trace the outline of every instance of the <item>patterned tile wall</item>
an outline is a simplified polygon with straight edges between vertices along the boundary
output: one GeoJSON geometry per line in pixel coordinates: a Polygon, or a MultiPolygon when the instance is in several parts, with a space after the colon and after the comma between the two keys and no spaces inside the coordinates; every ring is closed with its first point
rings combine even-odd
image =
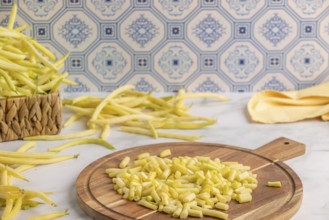
{"type": "MultiPolygon", "coordinates": [[[[329,80],[328,62],[329,56],[329,1],[325,0],[192,0],[25,0],[17,0],[18,6],[17,25],[30,24],[30,28],[27,33],[36,38],[55,53],[59,57],[71,51],[65,67],[70,74],[70,78],[78,83],[78,87],[66,86],[61,88],[66,92],[110,91],[124,84],[135,84],[139,91],[174,91],[182,87],[192,91],[223,92],[240,92],[257,91],[265,89],[286,90],[302,88],[329,80]]],[[[0,0],[0,25],[5,25],[14,0],[0,0]]]]}

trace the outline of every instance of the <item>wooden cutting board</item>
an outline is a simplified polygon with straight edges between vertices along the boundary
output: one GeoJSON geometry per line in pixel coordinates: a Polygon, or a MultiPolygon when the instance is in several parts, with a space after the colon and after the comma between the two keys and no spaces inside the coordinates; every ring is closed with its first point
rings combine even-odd
{"type": "MultiPolygon", "coordinates": [[[[121,196],[115,192],[110,178],[105,173],[105,169],[112,167],[118,167],[119,163],[126,156],[130,156],[133,161],[139,153],[145,152],[149,152],[154,155],[158,155],[164,149],[171,149],[173,157],[180,156],[208,156],[211,158],[219,158],[223,161],[235,161],[251,167],[253,172],[258,174],[257,179],[259,183],[258,187],[252,192],[253,200],[249,203],[239,204],[234,201],[230,201],[230,207],[228,211],[229,219],[248,219],[252,220],[263,219],[272,219],[282,220],[291,218],[298,210],[301,204],[303,192],[302,184],[300,179],[295,172],[281,161],[287,160],[305,154],[305,145],[301,143],[284,138],[280,138],[254,150],[248,150],[243,148],[219,144],[194,142],[165,143],[141,146],[120,151],[110,154],[97,160],[86,167],[79,175],[76,182],[77,200],[80,207],[92,218],[96,220],[115,219],[144,219],[155,220],[170,219],[170,215],[145,208],[134,202],[123,200],[121,196]],[[281,181],[282,188],[266,187],[268,181],[281,181]]],[[[209,216],[202,219],[214,219],[209,216]]]]}

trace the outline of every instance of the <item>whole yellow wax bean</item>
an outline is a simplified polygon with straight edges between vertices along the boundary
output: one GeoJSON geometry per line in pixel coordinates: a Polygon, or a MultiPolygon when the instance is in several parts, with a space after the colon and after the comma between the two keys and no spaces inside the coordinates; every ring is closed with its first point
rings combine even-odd
{"type": "Polygon", "coordinates": [[[48,214],[36,215],[38,216],[31,217],[26,220],[51,220],[62,217],[69,214],[67,209],[63,212],[56,212],[48,214]]]}

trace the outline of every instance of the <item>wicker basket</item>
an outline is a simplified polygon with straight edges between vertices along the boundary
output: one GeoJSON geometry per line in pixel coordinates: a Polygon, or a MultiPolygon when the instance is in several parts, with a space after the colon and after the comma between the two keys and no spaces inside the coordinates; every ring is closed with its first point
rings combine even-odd
{"type": "Polygon", "coordinates": [[[57,91],[56,93],[26,97],[14,97],[0,100],[0,142],[21,139],[25,137],[39,135],[52,135],[60,132],[62,125],[62,104],[60,95],[57,91]]]}

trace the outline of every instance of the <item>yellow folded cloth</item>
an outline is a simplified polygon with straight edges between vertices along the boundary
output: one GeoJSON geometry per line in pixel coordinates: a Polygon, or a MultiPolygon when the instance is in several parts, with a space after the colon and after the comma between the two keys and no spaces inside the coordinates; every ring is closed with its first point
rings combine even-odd
{"type": "Polygon", "coordinates": [[[324,120],[329,120],[329,82],[327,82],[322,84],[301,90],[281,92],[270,90],[266,90],[255,94],[248,103],[248,111],[252,119],[257,122],[268,123],[283,123],[299,121],[304,119],[311,118],[320,117],[324,120]]]}

